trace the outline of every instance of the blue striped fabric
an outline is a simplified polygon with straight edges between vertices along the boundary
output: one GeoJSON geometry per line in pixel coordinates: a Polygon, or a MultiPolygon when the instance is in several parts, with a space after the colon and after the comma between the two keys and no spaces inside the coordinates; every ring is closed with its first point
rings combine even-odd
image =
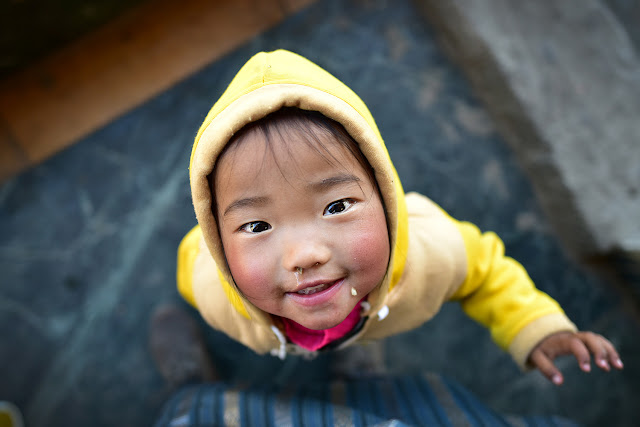
{"type": "Polygon", "coordinates": [[[577,427],[576,423],[557,417],[503,416],[489,409],[472,394],[458,384],[439,375],[429,374],[418,376],[404,376],[362,379],[310,385],[293,389],[282,390],[263,386],[244,389],[233,388],[224,383],[193,385],[179,391],[166,403],[155,426],[162,427],[248,426],[252,427],[285,426],[323,427],[328,426],[438,426],[461,427],[479,426],[548,427],[577,427]]]}

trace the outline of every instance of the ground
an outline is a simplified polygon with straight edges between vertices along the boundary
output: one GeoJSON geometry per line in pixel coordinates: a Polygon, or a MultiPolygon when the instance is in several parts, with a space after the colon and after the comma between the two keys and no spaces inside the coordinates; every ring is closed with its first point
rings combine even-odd
{"type": "MultiPolygon", "coordinates": [[[[457,304],[447,305],[434,320],[418,330],[386,340],[386,364],[390,372],[434,371],[450,376],[473,391],[492,408],[506,413],[563,415],[588,425],[632,426],[640,399],[640,368],[632,362],[640,360],[639,323],[612,286],[566,256],[540,210],[529,183],[459,71],[442,55],[433,35],[410,2],[324,0],[292,17],[54,157],[8,181],[0,187],[0,269],[3,273],[0,294],[1,371],[0,396],[21,406],[29,426],[73,426],[150,425],[170,392],[154,369],[147,347],[147,324],[152,309],[163,301],[180,301],[175,288],[175,254],[180,239],[195,223],[188,186],[188,162],[192,140],[205,114],[241,65],[255,52],[285,47],[310,58],[352,87],[371,108],[407,191],[425,193],[457,218],[474,222],[484,230],[495,230],[505,241],[507,253],[523,263],[539,287],[557,299],[580,328],[590,329],[610,337],[627,363],[625,372],[581,374],[572,359],[560,361],[567,383],[557,389],[535,372],[521,373],[509,357],[491,342],[489,334],[463,315],[457,304]]],[[[291,357],[282,362],[270,356],[259,357],[209,329],[206,337],[226,380],[285,383],[310,381],[323,377],[331,360],[325,357],[311,363],[291,357]]]]}

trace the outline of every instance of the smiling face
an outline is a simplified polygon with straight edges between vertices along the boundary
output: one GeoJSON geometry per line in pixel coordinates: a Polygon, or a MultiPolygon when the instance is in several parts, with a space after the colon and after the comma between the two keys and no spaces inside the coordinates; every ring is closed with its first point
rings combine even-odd
{"type": "Polygon", "coordinates": [[[386,273],[390,253],[387,227],[383,206],[377,189],[368,172],[347,148],[326,130],[309,123],[313,136],[292,126],[271,134],[268,141],[264,134],[253,129],[234,141],[217,162],[213,181],[218,224],[228,264],[237,287],[252,304],[268,313],[290,319],[310,329],[327,329],[341,323],[360,300],[380,284],[386,273]],[[352,295],[352,288],[356,290],[357,296],[352,295]]]}

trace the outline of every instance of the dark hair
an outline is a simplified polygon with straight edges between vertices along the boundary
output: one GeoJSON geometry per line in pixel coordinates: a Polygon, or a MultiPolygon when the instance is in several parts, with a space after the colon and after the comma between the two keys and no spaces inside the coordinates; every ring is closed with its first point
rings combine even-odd
{"type": "MultiPolygon", "coordinates": [[[[379,192],[373,169],[359,148],[357,143],[340,123],[327,117],[320,112],[300,109],[295,107],[284,107],[279,110],[246,125],[233,136],[219,155],[217,162],[221,159],[230,148],[236,145],[252,132],[260,132],[263,136],[268,149],[273,152],[273,140],[275,136],[284,141],[289,140],[285,136],[288,131],[295,130],[306,136],[303,141],[329,162],[340,162],[326,148],[319,136],[318,130],[324,131],[333,137],[336,141],[344,146],[356,159],[366,172],[375,188],[379,192]]],[[[212,211],[217,222],[217,210],[215,192],[215,181],[216,166],[208,177],[212,200],[212,211]]],[[[277,165],[277,159],[274,155],[275,160],[277,165]]]]}

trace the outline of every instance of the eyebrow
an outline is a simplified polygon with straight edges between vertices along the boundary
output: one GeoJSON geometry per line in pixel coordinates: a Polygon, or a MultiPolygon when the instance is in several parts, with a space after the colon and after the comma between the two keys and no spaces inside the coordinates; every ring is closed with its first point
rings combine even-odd
{"type": "MultiPolygon", "coordinates": [[[[314,191],[324,192],[336,186],[347,183],[360,182],[361,180],[357,176],[350,174],[342,174],[320,180],[316,182],[312,182],[307,185],[307,190],[314,191]]],[[[255,196],[238,199],[231,203],[224,211],[223,216],[227,215],[234,210],[245,208],[250,208],[261,207],[266,205],[272,200],[268,197],[260,196],[255,196]]]]}
{"type": "Polygon", "coordinates": [[[361,180],[357,176],[350,174],[341,174],[308,184],[308,189],[312,190],[321,191],[325,191],[335,186],[347,183],[360,182],[361,180]]]}
{"type": "Polygon", "coordinates": [[[249,207],[258,207],[266,205],[270,199],[267,197],[263,197],[258,196],[254,197],[249,197],[236,200],[229,205],[224,211],[223,216],[225,216],[234,210],[249,207]]]}

